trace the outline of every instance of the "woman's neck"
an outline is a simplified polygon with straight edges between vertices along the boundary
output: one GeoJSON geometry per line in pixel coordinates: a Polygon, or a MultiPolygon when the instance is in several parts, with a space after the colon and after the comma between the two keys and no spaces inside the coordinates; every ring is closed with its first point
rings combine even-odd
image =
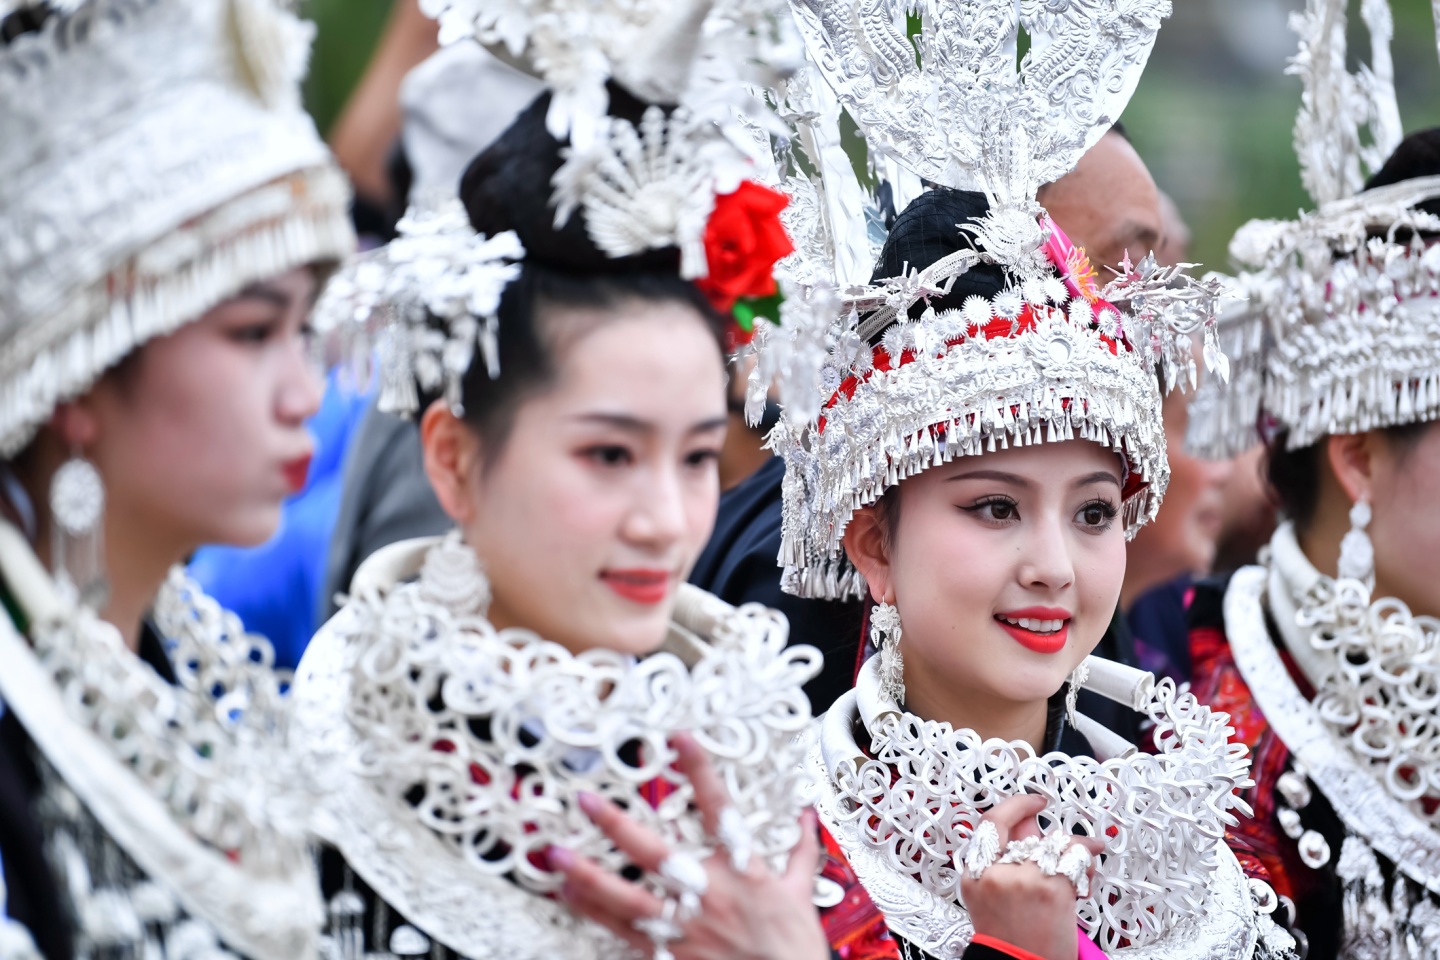
{"type": "Polygon", "coordinates": [[[1048,701],[1018,702],[999,698],[952,684],[942,671],[926,665],[907,654],[905,664],[906,710],[925,720],[948,723],[954,729],[971,729],[983,739],[1019,740],[1029,744],[1037,753],[1044,752],[1049,708],[1048,701]]]}

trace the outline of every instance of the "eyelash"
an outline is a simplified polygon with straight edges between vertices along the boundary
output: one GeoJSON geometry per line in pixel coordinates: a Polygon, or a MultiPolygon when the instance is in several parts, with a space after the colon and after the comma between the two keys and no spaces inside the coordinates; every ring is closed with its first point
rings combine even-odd
{"type": "Polygon", "coordinates": [[[634,459],[629,449],[625,447],[616,445],[600,445],[583,450],[583,455],[603,467],[617,467],[629,464],[634,459]]]}
{"type": "Polygon", "coordinates": [[[1077,513],[1077,518],[1082,517],[1091,510],[1099,510],[1102,518],[1100,523],[1092,524],[1086,523],[1082,520],[1082,525],[1094,532],[1106,532],[1113,526],[1114,521],[1118,515],[1118,508],[1112,503],[1103,499],[1097,499],[1084,504],[1077,513]]]}
{"type": "Polygon", "coordinates": [[[1000,496],[991,496],[978,501],[973,505],[964,509],[984,522],[994,525],[1002,525],[1018,520],[1018,504],[1011,498],[1000,496]],[[1003,519],[983,514],[987,509],[1002,505],[1010,509],[1011,515],[1003,519]]]}
{"type": "MultiPolygon", "coordinates": [[[[584,456],[605,467],[616,467],[631,464],[635,458],[628,448],[616,445],[600,445],[583,451],[584,456]]],[[[704,467],[713,462],[718,462],[720,453],[718,449],[705,449],[691,452],[683,459],[686,465],[692,467],[704,467]]]]}
{"type": "MultiPolygon", "coordinates": [[[[1018,504],[1010,498],[1001,496],[991,496],[983,499],[968,507],[962,508],[967,512],[992,525],[1003,525],[1019,520],[1018,504]],[[984,514],[998,506],[1004,506],[1009,512],[1009,516],[1002,518],[984,514]]],[[[1118,510],[1115,505],[1105,499],[1097,499],[1086,503],[1077,512],[1076,517],[1082,525],[1092,532],[1103,532],[1109,530],[1118,515],[1118,510]],[[1099,523],[1087,523],[1081,518],[1091,510],[1099,510],[1101,518],[1099,523]]]]}

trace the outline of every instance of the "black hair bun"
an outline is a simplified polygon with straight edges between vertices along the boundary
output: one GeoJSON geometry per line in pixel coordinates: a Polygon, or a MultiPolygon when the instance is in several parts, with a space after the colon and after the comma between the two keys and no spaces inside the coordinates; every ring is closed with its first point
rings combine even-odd
{"type": "MultiPolygon", "coordinates": [[[[1384,164],[1366,183],[1366,190],[1419,178],[1440,175],[1440,127],[1416,132],[1404,138],[1384,164]]],[[[1434,215],[1440,215],[1440,198],[1419,203],[1416,208],[1434,215]]]]}
{"type": "MultiPolygon", "coordinates": [[[[923,270],[951,254],[964,249],[982,249],[960,228],[961,224],[978,222],[990,209],[983,194],[936,186],[917,197],[899,214],[890,230],[872,275],[872,284],[902,275],[907,271],[923,270]]],[[[1002,291],[1007,285],[1006,274],[997,264],[979,264],[957,279],[949,295],[932,300],[931,304],[939,310],[960,308],[967,296],[977,295],[989,298],[1002,291]]],[[[924,304],[917,304],[911,311],[917,316],[925,310],[924,304]]]]}
{"type": "MultiPolygon", "coordinates": [[[[495,142],[471,161],[460,182],[460,196],[473,227],[488,237],[510,229],[517,233],[526,250],[526,260],[568,271],[586,273],[679,272],[680,252],[674,247],[649,250],[633,256],[612,259],[594,245],[587,232],[583,210],[576,210],[565,224],[556,228],[552,179],[562,165],[561,143],[548,132],[545,121],[552,97],[548,91],[540,95],[495,142]]],[[[638,125],[649,105],[611,82],[609,114],[638,125]]]]}

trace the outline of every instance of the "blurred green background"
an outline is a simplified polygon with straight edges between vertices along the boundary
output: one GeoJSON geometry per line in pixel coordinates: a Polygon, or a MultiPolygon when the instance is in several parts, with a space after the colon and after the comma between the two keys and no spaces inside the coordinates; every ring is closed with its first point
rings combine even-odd
{"type": "MultiPolygon", "coordinates": [[[[1194,233],[1190,256],[1211,268],[1228,268],[1227,244],[1238,225],[1253,217],[1291,217],[1309,203],[1300,181],[1290,135],[1300,96],[1299,79],[1283,75],[1284,61],[1294,53],[1296,41],[1286,24],[1289,13],[1304,6],[1302,0],[1175,0],[1175,13],[1162,30],[1145,76],[1123,119],[1131,139],[1150,166],[1159,185],[1173,197],[1194,233]]],[[[394,0],[306,0],[301,8],[320,27],[306,97],[323,131],[328,129],[362,72],[394,0]]],[[[1406,133],[1440,124],[1440,69],[1430,5],[1426,0],[1391,0],[1397,29],[1393,50],[1402,118],[1406,133]]],[[[1351,59],[1369,50],[1355,0],[1352,4],[1351,59]]]]}
{"type": "MultiPolygon", "coordinates": [[[[1237,227],[1253,217],[1293,218],[1299,209],[1311,206],[1301,183],[1291,137],[1301,89],[1299,79],[1283,75],[1284,62],[1295,53],[1296,37],[1287,27],[1288,12],[1304,8],[1301,0],[1175,0],[1174,15],[1161,31],[1150,64],[1123,119],[1129,135],[1163,189],[1171,194],[1194,233],[1190,256],[1211,268],[1228,268],[1227,244],[1237,227]]],[[[1440,124],[1440,68],[1430,4],[1427,0],[1392,0],[1396,28],[1393,52],[1402,120],[1406,134],[1440,124]]],[[[1369,43],[1352,2],[1350,52],[1353,67],[1358,52],[1368,59],[1369,43]]]]}

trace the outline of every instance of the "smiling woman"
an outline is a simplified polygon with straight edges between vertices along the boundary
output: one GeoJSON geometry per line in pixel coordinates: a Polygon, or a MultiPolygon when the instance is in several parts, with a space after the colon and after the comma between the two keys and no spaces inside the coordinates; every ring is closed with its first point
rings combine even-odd
{"type": "Polygon", "coordinates": [[[846,550],[876,597],[904,612],[905,703],[919,715],[1006,739],[1045,744],[1048,701],[1096,646],[1112,618],[1125,565],[1124,529],[1119,525],[1123,462],[1115,453],[1089,441],[1073,440],[959,459],[927,471],[891,489],[873,509],[857,515],[846,532],[846,550]]]}

